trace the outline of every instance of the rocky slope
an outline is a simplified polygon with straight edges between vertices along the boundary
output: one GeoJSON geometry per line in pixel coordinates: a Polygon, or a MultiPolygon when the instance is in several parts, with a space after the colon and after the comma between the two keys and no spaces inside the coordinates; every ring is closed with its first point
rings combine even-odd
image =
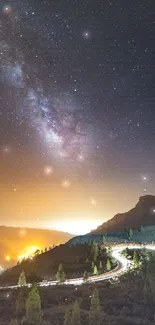
{"type": "Polygon", "coordinates": [[[94,229],[91,233],[95,234],[99,234],[110,233],[120,231],[124,231],[125,228],[131,228],[133,229],[140,228],[141,224],[143,226],[155,225],[155,196],[151,195],[147,195],[139,198],[139,200],[135,207],[129,211],[125,213],[120,213],[116,215],[111,219],[108,221],[104,223],[95,230],[94,229]]]}

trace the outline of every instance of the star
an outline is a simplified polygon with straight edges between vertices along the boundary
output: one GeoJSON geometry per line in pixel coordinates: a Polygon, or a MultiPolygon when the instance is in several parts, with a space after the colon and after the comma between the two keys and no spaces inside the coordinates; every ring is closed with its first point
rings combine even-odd
{"type": "Polygon", "coordinates": [[[64,189],[68,189],[71,185],[70,181],[69,180],[66,180],[62,181],[61,185],[64,189]]]}
{"type": "Polygon", "coordinates": [[[82,33],[83,37],[83,38],[88,39],[90,39],[91,35],[89,31],[83,31],[83,35],[82,33]]]}
{"type": "Polygon", "coordinates": [[[82,161],[80,162],[84,161],[84,156],[81,154],[79,154],[78,157],[78,161],[82,161]]]}
{"type": "Polygon", "coordinates": [[[2,10],[3,10],[3,13],[7,14],[11,14],[12,12],[12,7],[9,5],[5,5],[2,10]]]}
{"type": "Polygon", "coordinates": [[[51,175],[51,173],[52,175],[54,170],[52,166],[45,166],[44,170],[44,174],[47,176],[51,175]]]}
{"type": "Polygon", "coordinates": [[[9,154],[11,151],[11,147],[9,146],[3,146],[2,148],[2,152],[6,154],[9,154]]]}
{"type": "Polygon", "coordinates": [[[91,198],[91,203],[94,207],[95,206],[97,205],[97,201],[93,198],[91,198]]]}
{"type": "Polygon", "coordinates": [[[10,150],[6,147],[5,149],[4,147],[4,152],[8,153],[9,151],[10,150]]]}

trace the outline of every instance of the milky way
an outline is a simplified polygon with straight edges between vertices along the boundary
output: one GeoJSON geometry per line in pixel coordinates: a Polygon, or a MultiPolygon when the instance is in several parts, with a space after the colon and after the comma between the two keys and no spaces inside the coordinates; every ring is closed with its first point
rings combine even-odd
{"type": "Polygon", "coordinates": [[[67,92],[62,93],[48,85],[48,92],[41,79],[35,77],[31,80],[28,72],[32,67],[27,65],[23,54],[20,50],[12,48],[5,42],[1,42],[0,45],[1,57],[0,68],[1,82],[5,85],[12,88],[14,92],[16,108],[16,113],[21,123],[25,118],[31,126],[36,131],[36,135],[39,135],[41,141],[44,146],[42,148],[43,152],[50,154],[55,159],[56,163],[65,169],[66,164],[63,167],[62,163],[67,164],[69,170],[71,169],[81,162],[87,164],[87,159],[93,154],[92,150],[95,145],[95,135],[94,128],[90,122],[83,109],[75,100],[74,96],[67,92]]]}
{"type": "Polygon", "coordinates": [[[151,162],[155,154],[154,149],[154,93],[152,85],[153,75],[153,58],[152,53],[154,34],[152,15],[154,7],[153,3],[147,7],[144,0],[139,7],[138,3],[126,4],[122,0],[112,1],[100,1],[96,4],[92,2],[88,3],[81,0],[68,2],[58,1],[52,3],[48,1],[38,2],[34,0],[24,1],[2,1],[0,15],[1,32],[0,43],[0,73],[2,109],[2,117],[8,123],[4,131],[4,124],[1,129],[2,137],[4,145],[12,146],[11,141],[24,152],[40,154],[40,169],[54,164],[54,173],[63,174],[65,178],[70,174],[91,180],[120,179],[132,180],[133,185],[138,177],[140,189],[144,191],[141,181],[141,175],[150,173],[154,175],[154,167],[151,162]]]}

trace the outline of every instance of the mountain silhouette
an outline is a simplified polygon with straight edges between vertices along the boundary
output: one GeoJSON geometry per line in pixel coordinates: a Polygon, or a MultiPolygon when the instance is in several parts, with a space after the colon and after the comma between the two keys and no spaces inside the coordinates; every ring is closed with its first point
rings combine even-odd
{"type": "Polygon", "coordinates": [[[155,225],[155,196],[151,195],[147,195],[140,197],[138,202],[134,208],[125,213],[121,213],[117,214],[111,219],[99,226],[96,230],[92,230],[91,233],[94,234],[99,234],[110,233],[124,230],[125,228],[129,229],[130,228],[134,229],[139,228],[142,226],[146,226],[155,225]]]}

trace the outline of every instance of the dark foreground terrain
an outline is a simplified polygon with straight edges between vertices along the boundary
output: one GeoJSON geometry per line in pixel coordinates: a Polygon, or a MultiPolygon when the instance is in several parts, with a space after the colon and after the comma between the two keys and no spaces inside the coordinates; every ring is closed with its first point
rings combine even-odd
{"type": "MultiPolygon", "coordinates": [[[[72,287],[58,286],[46,288],[39,288],[39,292],[41,300],[45,324],[60,325],[64,325],[64,315],[66,310],[72,307],[73,303],[77,300],[80,307],[81,321],[81,325],[88,324],[88,315],[89,313],[91,296],[94,288],[97,288],[99,292],[101,308],[101,325],[154,325],[154,316],[155,310],[153,301],[146,301],[146,298],[143,293],[144,287],[144,281],[140,275],[128,274],[119,279],[119,281],[108,282],[104,282],[93,285],[88,284],[77,287],[72,287]]],[[[11,319],[18,318],[15,311],[15,302],[20,289],[11,291],[0,291],[0,325],[5,325],[10,324],[11,319]]],[[[26,297],[29,289],[26,289],[25,296],[26,297]]]]}

